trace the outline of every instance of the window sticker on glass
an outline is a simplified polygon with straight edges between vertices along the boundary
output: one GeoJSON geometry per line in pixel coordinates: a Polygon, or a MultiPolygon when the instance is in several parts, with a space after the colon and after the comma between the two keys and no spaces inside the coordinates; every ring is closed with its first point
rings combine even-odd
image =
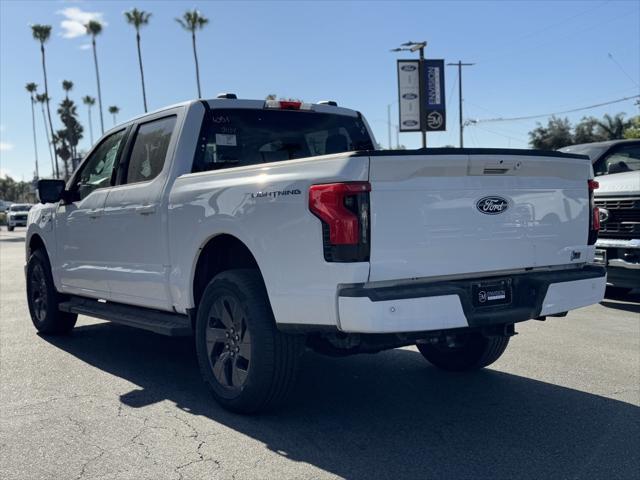
{"type": "Polygon", "coordinates": [[[224,134],[216,133],[215,138],[215,143],[220,146],[237,146],[236,135],[230,134],[224,134]]]}

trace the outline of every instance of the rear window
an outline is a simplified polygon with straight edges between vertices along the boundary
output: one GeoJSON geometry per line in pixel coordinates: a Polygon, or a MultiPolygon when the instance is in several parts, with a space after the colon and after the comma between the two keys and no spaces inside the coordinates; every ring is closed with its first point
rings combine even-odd
{"type": "Polygon", "coordinates": [[[233,109],[215,109],[204,121],[202,140],[195,154],[193,172],[274,162],[306,157],[360,150],[373,150],[372,142],[364,123],[360,118],[341,115],[302,111],[233,109]]]}

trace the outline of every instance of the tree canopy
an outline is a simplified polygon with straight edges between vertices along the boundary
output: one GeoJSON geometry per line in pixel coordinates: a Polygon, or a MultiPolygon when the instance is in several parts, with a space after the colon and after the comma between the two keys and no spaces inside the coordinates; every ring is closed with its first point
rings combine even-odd
{"type": "Polygon", "coordinates": [[[538,123],[535,129],[529,132],[530,144],[534,149],[555,150],[569,145],[627,138],[640,138],[640,116],[625,120],[625,113],[619,113],[613,116],[605,114],[601,120],[594,117],[583,117],[574,127],[567,118],[560,118],[553,116],[549,119],[546,126],[538,123]]]}

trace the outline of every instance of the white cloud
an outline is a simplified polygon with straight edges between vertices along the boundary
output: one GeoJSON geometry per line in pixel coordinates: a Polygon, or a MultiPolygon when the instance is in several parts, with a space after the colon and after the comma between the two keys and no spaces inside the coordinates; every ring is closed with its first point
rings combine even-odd
{"type": "Polygon", "coordinates": [[[0,151],[9,151],[13,149],[14,147],[14,145],[10,143],[4,142],[0,142],[0,151]]]}
{"type": "Polygon", "coordinates": [[[85,26],[89,21],[94,20],[100,21],[105,27],[107,24],[103,19],[103,12],[88,12],[76,7],[68,7],[57,12],[57,13],[66,17],[61,21],[60,25],[63,30],[62,37],[65,38],[75,38],[86,34],[85,26]]]}
{"type": "Polygon", "coordinates": [[[79,49],[83,50],[87,50],[92,48],[92,44],[90,43],[86,43],[79,46],[79,49]]]}

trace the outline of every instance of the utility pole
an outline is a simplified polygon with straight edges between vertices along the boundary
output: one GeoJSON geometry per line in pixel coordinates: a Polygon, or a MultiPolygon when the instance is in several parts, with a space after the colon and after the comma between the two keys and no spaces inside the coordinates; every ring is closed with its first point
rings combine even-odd
{"type": "Polygon", "coordinates": [[[458,66],[459,84],[459,116],[460,144],[460,148],[464,148],[463,132],[464,128],[463,113],[462,106],[463,102],[462,89],[462,66],[473,66],[475,63],[464,63],[459,60],[457,63],[447,63],[448,66],[458,66]]]}
{"type": "Polygon", "coordinates": [[[390,151],[392,148],[392,143],[391,122],[391,104],[387,104],[387,115],[388,135],[388,145],[390,151]]]}

